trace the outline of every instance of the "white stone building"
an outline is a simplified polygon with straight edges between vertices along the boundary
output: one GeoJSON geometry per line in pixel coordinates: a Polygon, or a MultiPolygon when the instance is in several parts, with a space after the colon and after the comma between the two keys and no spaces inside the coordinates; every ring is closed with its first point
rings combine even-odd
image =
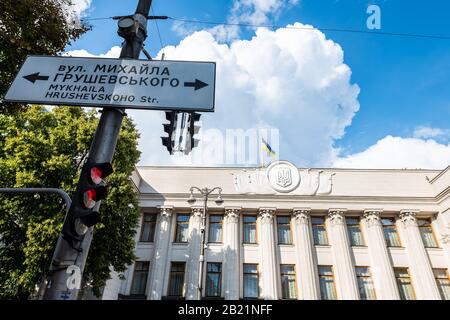
{"type": "Polygon", "coordinates": [[[198,299],[200,290],[202,298],[229,299],[450,299],[450,167],[442,171],[434,170],[298,169],[286,161],[278,161],[265,169],[176,167],[138,167],[132,178],[140,197],[141,220],[136,235],[136,249],[137,260],[123,275],[124,281],[114,271],[103,292],[103,299],[198,299]],[[203,197],[194,191],[195,203],[188,203],[191,185],[203,188],[221,187],[223,203],[216,204],[217,191],[209,196],[206,216],[204,261],[201,260],[203,197]]]}

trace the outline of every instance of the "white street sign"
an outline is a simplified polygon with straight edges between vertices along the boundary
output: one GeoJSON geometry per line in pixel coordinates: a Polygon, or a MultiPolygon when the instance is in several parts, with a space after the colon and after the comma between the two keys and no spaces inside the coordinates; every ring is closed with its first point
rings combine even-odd
{"type": "Polygon", "coordinates": [[[66,105],[75,105],[97,107],[121,107],[143,109],[214,111],[215,91],[215,62],[167,61],[93,58],[60,57],[40,56],[28,56],[4,98],[5,101],[15,102],[66,105]]]}

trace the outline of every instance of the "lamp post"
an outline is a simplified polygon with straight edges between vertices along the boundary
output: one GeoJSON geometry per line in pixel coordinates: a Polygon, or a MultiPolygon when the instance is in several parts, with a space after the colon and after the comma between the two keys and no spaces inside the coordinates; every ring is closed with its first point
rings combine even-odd
{"type": "Polygon", "coordinates": [[[198,299],[201,300],[202,294],[202,281],[204,265],[204,254],[206,246],[205,241],[206,218],[207,210],[207,206],[208,198],[213,192],[218,191],[218,195],[215,201],[217,205],[221,205],[223,202],[222,195],[221,197],[222,188],[218,187],[213,187],[215,188],[210,189],[206,187],[204,188],[200,188],[194,186],[190,188],[190,196],[187,201],[191,206],[196,200],[194,196],[194,191],[197,191],[203,198],[204,204],[202,216],[202,220],[200,229],[201,235],[201,241],[199,263],[198,295],[198,299]]]}

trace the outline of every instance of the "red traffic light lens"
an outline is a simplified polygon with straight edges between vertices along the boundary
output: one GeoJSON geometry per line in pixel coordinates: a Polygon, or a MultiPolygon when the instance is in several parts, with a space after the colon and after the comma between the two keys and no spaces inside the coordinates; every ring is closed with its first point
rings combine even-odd
{"type": "Polygon", "coordinates": [[[90,171],[90,174],[92,182],[96,184],[100,184],[102,182],[103,178],[103,171],[101,168],[97,167],[92,167],[90,171]]]}
{"type": "Polygon", "coordinates": [[[96,203],[97,194],[95,189],[90,189],[86,191],[85,191],[83,195],[83,203],[86,208],[90,209],[94,207],[96,203]]]}

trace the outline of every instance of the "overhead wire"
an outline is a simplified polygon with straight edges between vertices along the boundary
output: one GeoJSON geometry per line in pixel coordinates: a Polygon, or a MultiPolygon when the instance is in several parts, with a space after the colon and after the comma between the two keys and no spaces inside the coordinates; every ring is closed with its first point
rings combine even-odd
{"type": "MultiPolygon", "coordinates": [[[[331,28],[311,27],[302,27],[290,25],[284,26],[280,25],[239,23],[235,23],[214,21],[205,21],[172,17],[168,16],[167,18],[174,21],[194,24],[215,25],[235,26],[242,27],[264,28],[277,29],[281,28],[293,30],[299,30],[312,31],[316,30],[328,32],[336,32],[347,33],[364,34],[382,36],[392,36],[416,38],[422,38],[444,40],[450,40],[450,36],[444,35],[421,34],[415,33],[388,32],[379,30],[373,31],[357,29],[331,28]]],[[[80,20],[84,21],[105,20],[116,18],[114,17],[97,17],[95,18],[83,18],[80,20]]],[[[155,19],[156,27],[161,47],[164,48],[158,23],[155,19]]]]}

